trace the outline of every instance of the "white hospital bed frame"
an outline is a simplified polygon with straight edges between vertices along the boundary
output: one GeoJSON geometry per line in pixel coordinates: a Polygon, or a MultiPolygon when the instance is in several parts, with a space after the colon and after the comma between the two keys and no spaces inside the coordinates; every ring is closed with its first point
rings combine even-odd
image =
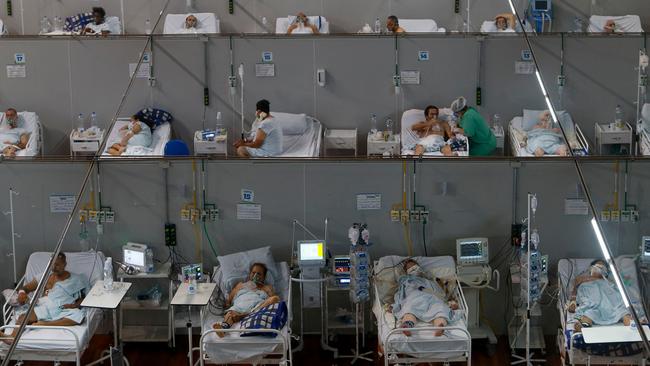
{"type": "Polygon", "coordinates": [[[638,142],[639,148],[639,153],[644,156],[650,156],[650,136],[647,131],[643,130],[642,130],[638,132],[639,138],[638,142]]]}
{"type": "MultiPolygon", "coordinates": [[[[284,298],[287,305],[288,313],[287,324],[284,325],[287,327],[287,337],[285,338],[282,330],[268,329],[255,329],[254,332],[259,333],[271,333],[276,335],[275,339],[281,340],[277,343],[282,347],[274,351],[269,352],[259,356],[259,359],[255,363],[249,360],[245,361],[230,361],[224,364],[246,365],[252,364],[257,365],[281,365],[285,366],[292,365],[291,330],[292,309],[291,296],[291,280],[287,278],[288,284],[284,298]]],[[[205,345],[211,343],[206,337],[212,334],[216,335],[217,330],[210,329],[202,333],[200,338],[199,347],[192,348],[192,351],[198,350],[200,354],[199,360],[194,364],[202,366],[206,364],[217,365],[224,365],[222,363],[209,357],[205,350],[205,345]]],[[[249,345],[252,347],[260,343],[255,335],[250,337],[241,337],[235,340],[227,340],[231,343],[249,345]]],[[[251,329],[220,329],[219,332],[230,333],[240,333],[251,332],[251,329]]],[[[219,266],[215,266],[214,274],[218,270],[219,266]]]]}
{"type": "MultiPolygon", "coordinates": [[[[515,126],[514,128],[513,123],[517,117],[515,117],[509,122],[508,127],[509,142],[513,155],[517,157],[535,157],[534,154],[530,154],[525,150],[525,146],[520,146],[520,141],[518,141],[514,132],[515,126]]],[[[591,148],[588,140],[585,136],[578,124],[574,122],[576,138],[578,143],[581,147],[578,149],[571,149],[575,152],[580,150],[580,155],[584,155],[582,151],[586,152],[586,156],[591,154],[591,148]]],[[[559,155],[551,154],[545,154],[544,157],[556,157],[559,155]]],[[[518,117],[523,119],[522,115],[518,117]]]]}
{"type": "MultiPolygon", "coordinates": [[[[385,366],[397,364],[416,364],[437,362],[441,362],[447,365],[451,362],[465,362],[471,366],[471,343],[472,337],[467,328],[452,326],[439,327],[432,326],[428,327],[417,327],[407,329],[412,333],[427,332],[431,332],[442,329],[446,332],[454,330],[462,332],[467,338],[467,345],[466,349],[450,351],[455,353],[463,353],[459,356],[451,357],[437,357],[433,356],[423,357],[418,357],[419,353],[429,355],[433,353],[450,353],[448,349],[436,350],[414,351],[403,352],[398,349],[405,349],[399,345],[410,343],[459,342],[459,339],[455,339],[441,338],[437,340],[431,339],[419,339],[411,337],[406,337],[406,340],[398,339],[392,339],[403,334],[404,329],[398,327],[390,331],[384,339],[381,339],[381,334],[378,335],[379,346],[383,349],[384,363],[385,366]]],[[[454,293],[459,305],[459,309],[465,324],[468,324],[467,313],[468,315],[468,308],[461,285],[457,277],[455,277],[456,289],[454,293]]],[[[376,283],[373,284],[375,297],[374,301],[382,305],[376,283]]]]}
{"type": "MultiPolygon", "coordinates": [[[[69,327],[61,326],[38,326],[30,325],[25,328],[28,329],[60,330],[71,334],[75,341],[75,350],[54,350],[32,349],[24,349],[16,348],[11,357],[11,359],[18,362],[29,361],[50,361],[56,364],[63,362],[74,362],[76,366],[81,366],[81,357],[90,344],[88,343],[82,344],[80,339],[69,327]]],[[[3,324],[0,328],[1,332],[12,331],[17,325],[7,325],[15,314],[14,308],[9,302],[5,302],[2,309],[3,317],[3,324]]],[[[25,284],[26,275],[22,276],[11,293],[10,298],[17,294],[18,290],[25,284]]],[[[42,339],[43,341],[54,342],[60,341],[68,343],[70,339],[42,339]]],[[[4,359],[6,355],[6,349],[0,349],[0,359],[4,359]]],[[[87,315],[84,321],[89,326],[90,321],[87,315]]],[[[93,337],[89,336],[88,342],[93,337]]],[[[40,339],[30,339],[34,341],[40,339]]]]}
{"type": "MultiPolygon", "coordinates": [[[[608,365],[646,365],[646,357],[644,352],[630,356],[607,356],[591,355],[581,350],[573,348],[574,340],[581,332],[574,332],[571,336],[570,343],[567,347],[565,331],[567,328],[567,318],[568,312],[566,308],[569,301],[569,294],[565,293],[565,284],[562,283],[562,276],[558,275],[558,279],[559,295],[556,304],[560,315],[561,327],[558,331],[557,342],[561,356],[565,350],[568,358],[562,361],[567,362],[571,365],[580,365],[584,364],[589,366],[593,364],[599,365],[603,364],[608,365]]],[[[635,258],[631,256],[621,256],[617,258],[635,258]]],[[[580,273],[576,273],[570,277],[574,278],[580,273]]],[[[564,258],[571,261],[574,258],[564,258]]]]}

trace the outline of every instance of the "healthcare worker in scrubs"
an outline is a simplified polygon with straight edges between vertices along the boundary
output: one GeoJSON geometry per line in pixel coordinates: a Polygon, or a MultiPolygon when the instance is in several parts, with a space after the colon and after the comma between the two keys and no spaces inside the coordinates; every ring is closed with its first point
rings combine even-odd
{"type": "Polygon", "coordinates": [[[458,118],[459,124],[452,132],[465,135],[469,141],[469,152],[470,156],[487,156],[492,155],[496,148],[496,138],[491,129],[481,115],[474,108],[467,106],[467,102],[464,97],[460,97],[452,102],[451,109],[458,118]]]}

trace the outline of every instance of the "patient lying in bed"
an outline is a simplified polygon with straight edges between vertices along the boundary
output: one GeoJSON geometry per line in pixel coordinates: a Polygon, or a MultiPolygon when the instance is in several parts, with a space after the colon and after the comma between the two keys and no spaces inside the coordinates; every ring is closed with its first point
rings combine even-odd
{"type": "Polygon", "coordinates": [[[546,111],[540,114],[539,121],[527,134],[527,140],[526,149],[530,154],[534,154],[536,156],[542,156],[546,154],[553,154],[563,156],[568,155],[568,148],[564,141],[563,136],[559,128],[551,128],[552,123],[551,116],[549,111],[546,111]]]}
{"type": "MultiPolygon", "coordinates": [[[[60,253],[53,264],[52,271],[45,286],[45,291],[42,297],[32,301],[38,301],[31,314],[22,313],[18,317],[15,324],[21,324],[27,317],[27,325],[50,326],[69,326],[81,324],[85,317],[85,311],[79,308],[84,296],[84,292],[87,287],[87,280],[82,276],[71,273],[65,270],[66,264],[66,254],[60,253]]],[[[35,291],[38,285],[38,281],[34,280],[32,282],[25,284],[18,294],[18,303],[24,305],[28,302],[28,293],[35,291]]],[[[18,328],[14,328],[13,333],[8,337],[12,337],[18,332],[18,328]]],[[[3,338],[4,342],[11,343],[11,339],[3,338]]],[[[0,337],[7,337],[7,335],[0,332],[0,337]]],[[[16,313],[21,312],[16,309],[16,313]]]]}
{"type": "Polygon", "coordinates": [[[112,155],[117,156],[124,154],[128,149],[149,148],[153,140],[151,128],[146,124],[138,119],[139,118],[134,114],[128,124],[124,126],[120,129],[121,138],[120,142],[114,144],[109,148],[108,153],[112,155]]]}
{"type": "Polygon", "coordinates": [[[19,128],[13,128],[11,129],[6,129],[0,130],[0,149],[2,150],[2,154],[6,157],[15,157],[17,151],[25,149],[27,145],[29,140],[30,134],[24,130],[19,128]]]}
{"type": "Polygon", "coordinates": [[[452,132],[450,125],[446,121],[438,120],[439,109],[434,106],[427,106],[425,109],[425,120],[412,125],[411,129],[419,135],[420,139],[412,149],[416,155],[422,155],[429,152],[440,152],[446,156],[454,156],[459,147],[452,132]]]}
{"type": "MultiPolygon", "coordinates": [[[[247,315],[263,308],[266,306],[280,302],[280,298],[275,294],[272,286],[265,283],[267,268],[263,263],[254,263],[251,267],[249,272],[248,281],[238,283],[232,290],[228,297],[226,304],[227,309],[224,317],[224,321],[213,325],[213,329],[229,329],[234,323],[239,321],[247,315]]],[[[225,332],[217,332],[218,337],[224,337],[225,332]]]]}
{"type": "MultiPolygon", "coordinates": [[[[400,276],[398,283],[398,289],[394,296],[394,302],[391,310],[394,314],[396,318],[400,319],[401,327],[405,329],[414,328],[416,321],[430,322],[434,326],[439,327],[443,327],[447,325],[452,317],[452,310],[458,309],[458,305],[456,301],[452,299],[444,288],[445,284],[439,279],[430,279],[414,259],[409,259],[404,262],[405,275],[400,276]]],[[[443,334],[443,329],[434,331],[434,335],[439,336],[443,334]]],[[[407,330],[403,330],[405,335],[410,336],[411,332],[407,330]]]]}
{"type": "Polygon", "coordinates": [[[596,260],[592,262],[589,273],[575,278],[575,284],[571,300],[567,311],[575,313],[576,322],[573,329],[577,332],[581,331],[582,327],[589,327],[593,325],[610,325],[615,324],[621,321],[626,325],[630,325],[632,319],[630,314],[624,304],[620,294],[613,282],[608,280],[608,271],[606,263],[602,260],[596,260]]]}

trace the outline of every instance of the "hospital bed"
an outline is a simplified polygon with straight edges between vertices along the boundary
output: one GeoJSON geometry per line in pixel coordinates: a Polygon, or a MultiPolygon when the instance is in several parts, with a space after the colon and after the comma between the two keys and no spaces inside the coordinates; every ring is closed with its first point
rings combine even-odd
{"type": "Polygon", "coordinates": [[[467,327],[467,318],[468,310],[462,288],[456,276],[456,265],[452,256],[426,257],[414,257],[422,269],[439,278],[452,279],[455,286],[454,296],[459,305],[459,309],[454,311],[454,317],[444,329],[443,335],[437,337],[432,334],[437,328],[433,328],[430,323],[418,322],[414,329],[409,329],[413,334],[409,337],[405,336],[392,312],[387,311],[385,305],[393,302],[393,296],[397,288],[397,281],[399,277],[403,273],[402,262],[409,257],[387,256],[375,261],[373,270],[374,292],[374,298],[372,310],[377,321],[379,348],[384,357],[384,365],[397,364],[417,364],[431,362],[466,362],[471,365],[471,336],[467,327]]]}
{"type": "MultiPolygon", "coordinates": [[[[560,314],[561,328],[558,332],[558,344],[560,353],[563,359],[572,365],[581,364],[626,364],[645,365],[645,358],[649,355],[644,355],[642,345],[635,343],[626,343],[630,348],[614,350],[610,348],[613,343],[601,344],[590,344],[594,351],[589,352],[584,349],[585,343],[580,332],[574,332],[574,314],[569,312],[567,308],[573,288],[575,278],[589,269],[590,263],[595,259],[561,259],[558,263],[558,279],[559,295],[557,303],[557,307],[560,314]]],[[[633,256],[619,256],[615,261],[628,291],[631,302],[640,318],[645,318],[641,296],[635,261],[633,256]]]]}
{"type": "Polygon", "coordinates": [[[320,152],[323,135],[323,127],[320,121],[313,117],[303,114],[298,114],[278,112],[271,112],[271,114],[281,124],[283,131],[283,150],[279,157],[283,157],[287,158],[294,157],[318,157],[320,152]]]}
{"type": "Polygon", "coordinates": [[[252,331],[249,329],[241,329],[239,323],[234,324],[232,328],[221,330],[227,334],[222,338],[218,337],[212,325],[223,320],[223,309],[215,309],[215,305],[209,304],[210,308],[202,323],[202,334],[199,345],[200,359],[200,364],[253,364],[257,365],[270,364],[284,365],[292,364],[291,335],[291,282],[289,269],[286,262],[273,262],[269,246],[258,249],[218,257],[220,265],[215,267],[213,279],[218,285],[216,298],[212,299],[211,303],[218,302],[223,303],[231,288],[238,282],[244,280],[247,276],[250,264],[255,263],[264,263],[267,267],[267,283],[272,283],[276,293],[286,303],[289,310],[289,314],[287,322],[281,330],[263,330],[275,336],[242,336],[243,333],[252,331]]]}
{"type": "MultiPolygon", "coordinates": [[[[276,19],[276,27],[275,34],[286,34],[290,25],[293,23],[296,17],[295,15],[291,15],[286,17],[280,17],[276,19]]],[[[307,16],[310,23],[316,25],[316,26],[321,34],[330,34],[329,23],[324,16],[307,16]]],[[[291,34],[300,34],[300,31],[296,30],[291,34]]]]}
{"type": "MultiPolygon", "coordinates": [[[[102,309],[87,308],[83,324],[72,326],[28,326],[11,357],[12,360],[21,361],[34,361],[73,362],[80,366],[81,356],[88,346],[102,319],[102,309]]],[[[15,324],[14,308],[9,300],[16,295],[19,288],[34,279],[39,280],[46,268],[52,253],[46,252],[34,252],[28,259],[25,275],[19,281],[15,289],[4,292],[7,301],[3,306],[3,325],[0,330],[10,334],[15,324]]],[[[95,282],[103,278],[102,272],[105,257],[102,252],[74,252],[66,253],[67,264],[66,268],[69,272],[81,275],[89,279],[90,287],[86,290],[86,294],[95,282]]],[[[0,358],[4,358],[9,348],[7,344],[0,342],[0,358]]]]}
{"type": "MultiPolygon", "coordinates": [[[[481,33],[508,33],[523,32],[521,27],[514,17],[509,17],[505,16],[508,21],[508,26],[507,30],[503,31],[497,30],[495,20],[487,20],[482,23],[480,30],[481,33]]],[[[524,23],[524,29],[528,32],[533,32],[532,28],[528,22],[524,23]]]]}
{"type": "Polygon", "coordinates": [[[446,32],[446,29],[442,27],[438,27],[436,22],[432,19],[399,19],[399,23],[400,27],[404,29],[408,33],[431,33],[440,32],[442,33],[446,32]]]}
{"type": "Polygon", "coordinates": [[[640,124],[636,126],[642,126],[642,128],[637,127],[639,131],[637,131],[639,139],[638,138],[639,152],[640,154],[646,156],[650,156],[650,103],[645,103],[642,108],[640,124]]]}
{"type": "MultiPolygon", "coordinates": [[[[28,143],[25,149],[20,150],[16,152],[16,157],[33,157],[37,155],[41,152],[43,143],[43,129],[38,115],[34,112],[22,111],[24,112],[17,112],[24,122],[24,125],[19,127],[24,129],[31,134],[30,135],[28,143]]],[[[0,114],[0,120],[4,121],[4,112],[0,114]]]]}
{"type": "MultiPolygon", "coordinates": [[[[57,31],[56,30],[42,34],[47,36],[68,35],[78,35],[93,19],[92,13],[88,12],[89,13],[82,13],[66,18],[64,25],[63,30],[57,31]]],[[[111,35],[118,35],[122,34],[122,25],[119,17],[115,16],[105,16],[105,23],[109,25],[111,35]]]]}
{"type": "MultiPolygon", "coordinates": [[[[510,144],[513,155],[519,157],[528,157],[535,156],[526,150],[526,143],[527,133],[538,121],[539,115],[544,111],[538,110],[523,110],[523,116],[517,116],[512,119],[509,124],[509,132],[510,144]]],[[[558,111],[558,117],[564,128],[568,138],[570,147],[575,155],[583,156],[590,154],[590,149],[588,141],[577,123],[574,123],[568,112],[558,111]]],[[[546,156],[559,156],[557,155],[547,154],[546,156]]]]}
{"type": "Polygon", "coordinates": [[[119,156],[114,156],[109,154],[108,151],[113,144],[117,143],[121,140],[120,129],[128,124],[130,120],[129,118],[118,118],[110,132],[107,138],[107,141],[101,156],[102,159],[118,159],[124,157],[160,157],[164,156],[164,147],[171,138],[171,124],[168,122],[163,123],[155,127],[152,132],[152,143],[149,148],[133,149],[136,151],[127,151],[123,154],[119,156]]]}
{"type": "Polygon", "coordinates": [[[220,33],[220,21],[214,13],[188,13],[186,14],[168,14],[165,19],[163,31],[164,34],[216,34],[220,33]],[[185,27],[185,21],[188,15],[194,15],[198,20],[196,28],[187,30],[185,27]]]}
{"type": "MultiPolygon", "coordinates": [[[[419,109],[410,109],[403,113],[401,121],[401,155],[406,156],[415,156],[415,150],[410,148],[415,145],[421,138],[410,128],[416,123],[425,120],[424,111],[419,109]]],[[[442,120],[447,120],[451,119],[452,113],[451,109],[445,108],[439,108],[439,118],[442,120]]],[[[422,155],[425,157],[440,157],[444,156],[441,152],[426,152],[422,155]]],[[[461,151],[455,152],[460,156],[469,156],[469,141],[466,141],[467,151],[461,151]]]]}
{"type": "Polygon", "coordinates": [[[6,28],[2,19],[0,19],[0,36],[4,35],[8,33],[6,28]]]}
{"type": "Polygon", "coordinates": [[[606,22],[611,19],[615,21],[615,33],[642,33],[644,32],[642,27],[640,17],[637,15],[611,16],[592,15],[589,20],[588,32],[595,33],[603,33],[606,22]]]}

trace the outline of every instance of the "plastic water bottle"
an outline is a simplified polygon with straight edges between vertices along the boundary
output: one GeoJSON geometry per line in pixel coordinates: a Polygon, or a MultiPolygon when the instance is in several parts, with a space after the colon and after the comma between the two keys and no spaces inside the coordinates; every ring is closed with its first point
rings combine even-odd
{"type": "Polygon", "coordinates": [[[616,106],[615,115],[615,124],[616,128],[623,129],[624,127],[624,113],[622,107],[619,105],[616,106]]]}
{"type": "Polygon", "coordinates": [[[58,32],[62,32],[63,30],[63,25],[64,25],[62,17],[56,16],[54,18],[54,31],[58,32]]]}
{"type": "Polygon", "coordinates": [[[261,31],[264,33],[268,33],[268,21],[267,17],[263,16],[262,19],[263,30],[261,31]]]}
{"type": "Polygon", "coordinates": [[[385,123],[386,128],[384,128],[388,138],[390,138],[393,134],[393,122],[391,118],[388,118],[385,123]]]}
{"type": "Polygon", "coordinates": [[[494,129],[501,125],[500,115],[498,114],[494,114],[492,120],[492,128],[494,129]]]}
{"type": "Polygon", "coordinates": [[[147,264],[146,271],[147,273],[151,273],[154,272],[154,258],[153,251],[151,248],[147,248],[145,252],[146,260],[146,266],[147,264]]]}
{"type": "Polygon", "coordinates": [[[104,278],[104,289],[108,291],[112,291],[113,289],[113,271],[112,258],[108,257],[105,262],[104,265],[104,272],[103,270],[104,278]]]}
{"type": "Polygon", "coordinates": [[[573,31],[577,33],[581,33],[584,32],[583,25],[583,19],[578,16],[577,15],[574,19],[573,24],[574,22],[574,27],[573,31]]]}
{"type": "Polygon", "coordinates": [[[90,127],[97,127],[97,116],[96,112],[92,112],[90,118],[90,127]]]}
{"type": "Polygon", "coordinates": [[[77,117],[77,120],[76,127],[79,132],[83,132],[85,130],[85,126],[83,114],[81,113],[79,113],[77,117]]]}
{"type": "Polygon", "coordinates": [[[370,131],[374,136],[378,130],[378,126],[376,114],[372,113],[374,114],[371,114],[370,123],[370,131]]]}
{"type": "Polygon", "coordinates": [[[196,276],[194,275],[192,275],[188,284],[188,294],[192,295],[196,294],[197,290],[197,283],[196,276]]]}
{"type": "Polygon", "coordinates": [[[45,34],[50,32],[51,30],[51,24],[49,19],[47,16],[43,16],[40,23],[41,33],[41,34],[45,34]]]}
{"type": "Polygon", "coordinates": [[[146,19],[145,24],[145,34],[152,34],[151,23],[150,19],[146,19]]]}
{"type": "Polygon", "coordinates": [[[225,134],[225,130],[222,119],[222,115],[220,111],[218,111],[216,115],[216,119],[215,132],[216,135],[223,135],[225,134]]]}
{"type": "Polygon", "coordinates": [[[374,28],[374,32],[378,34],[381,33],[381,22],[379,17],[377,17],[375,21],[374,28]]]}

